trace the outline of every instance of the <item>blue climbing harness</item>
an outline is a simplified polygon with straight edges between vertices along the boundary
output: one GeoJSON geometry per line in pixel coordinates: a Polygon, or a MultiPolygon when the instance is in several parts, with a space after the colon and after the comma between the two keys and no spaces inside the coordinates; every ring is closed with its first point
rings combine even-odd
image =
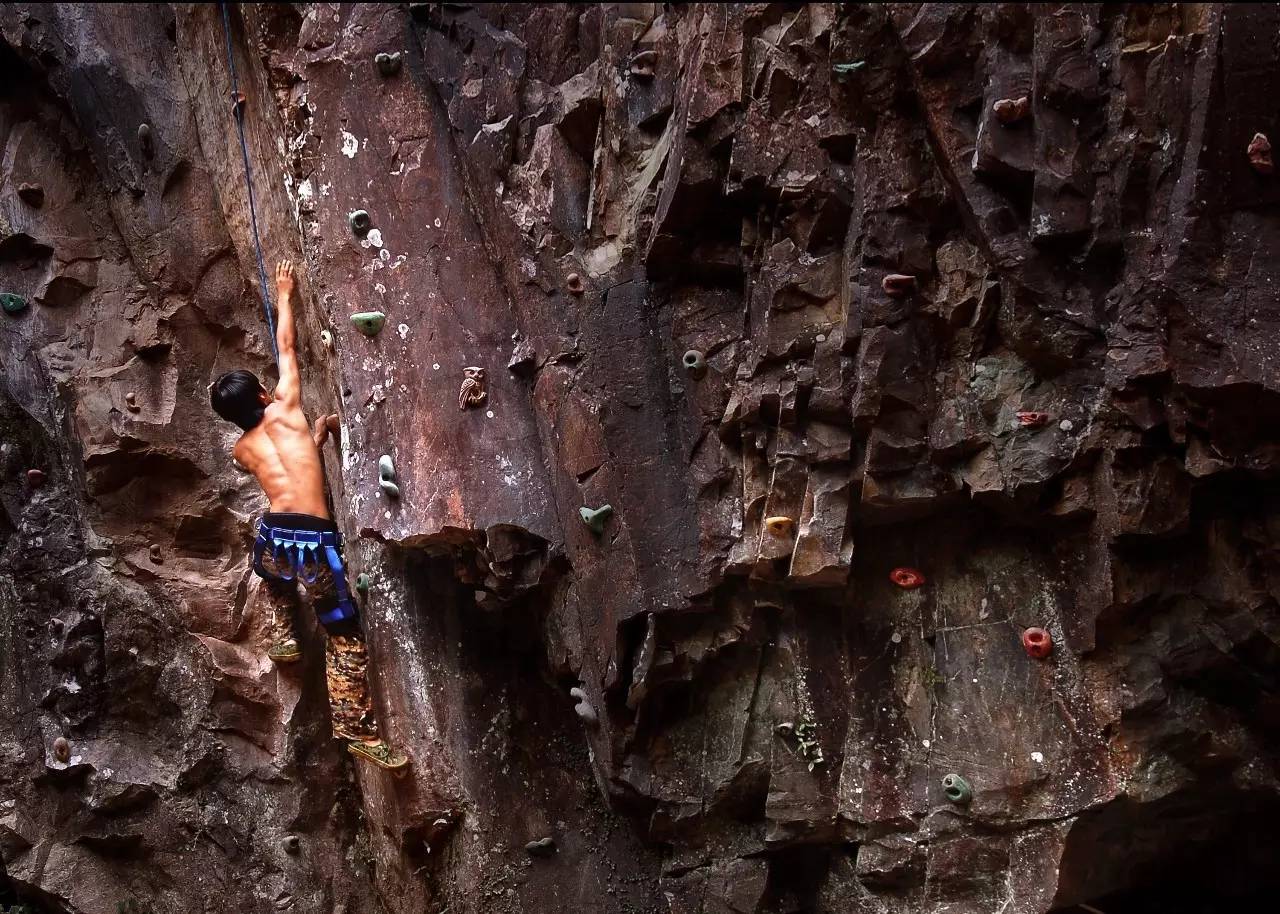
{"type": "Polygon", "coordinates": [[[263,579],[289,582],[296,578],[309,587],[319,578],[322,560],[331,572],[338,603],[332,610],[317,614],[319,621],[326,626],[357,618],[357,611],[350,598],[340,551],[342,543],[341,534],[336,531],[313,531],[269,526],[265,520],[260,520],[253,554],[253,570],[263,579]],[[263,565],[263,559],[269,549],[276,572],[272,574],[263,565]]]}

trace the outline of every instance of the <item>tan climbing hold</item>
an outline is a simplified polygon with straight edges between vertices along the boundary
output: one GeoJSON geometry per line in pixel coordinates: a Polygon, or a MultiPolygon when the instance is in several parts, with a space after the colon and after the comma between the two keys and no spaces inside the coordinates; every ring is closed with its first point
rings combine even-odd
{"type": "Polygon", "coordinates": [[[1026,117],[1030,112],[1030,99],[1026,95],[1021,97],[1000,99],[993,104],[993,113],[1002,124],[1008,125],[1016,123],[1026,117]]]}
{"type": "Polygon", "coordinates": [[[566,286],[571,293],[576,294],[581,294],[584,290],[584,284],[579,273],[569,273],[566,277],[566,286]]]}
{"type": "Polygon", "coordinates": [[[164,556],[162,549],[157,543],[150,546],[149,552],[150,560],[155,564],[163,564],[164,556]]]}
{"type": "Polygon", "coordinates": [[[348,751],[357,758],[367,761],[381,768],[388,770],[396,770],[404,768],[408,763],[408,758],[403,754],[396,751],[386,743],[382,741],[371,743],[356,740],[348,743],[348,751]]]}
{"type": "Polygon", "coordinates": [[[126,393],[124,398],[127,409],[132,412],[137,412],[141,409],[138,404],[135,392],[131,391],[126,393]]]}
{"type": "Polygon", "coordinates": [[[484,386],[485,380],[485,371],[482,367],[471,366],[464,368],[464,379],[460,389],[458,402],[460,410],[481,405],[487,399],[487,393],[484,386]]]}
{"type": "Polygon", "coordinates": [[[790,535],[795,525],[795,521],[791,517],[785,516],[772,516],[765,519],[764,524],[766,531],[775,536],[781,537],[790,535]]]}
{"type": "Polygon", "coordinates": [[[70,761],[71,755],[71,746],[68,740],[64,736],[59,736],[53,742],[53,756],[59,763],[66,764],[70,761]]]}

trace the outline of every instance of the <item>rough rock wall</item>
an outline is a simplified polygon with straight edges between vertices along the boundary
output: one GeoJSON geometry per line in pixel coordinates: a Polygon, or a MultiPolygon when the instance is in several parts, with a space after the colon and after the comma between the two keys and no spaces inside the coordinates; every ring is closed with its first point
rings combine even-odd
{"type": "Polygon", "coordinates": [[[413,762],[405,778],[353,768],[328,736],[316,644],[300,676],[270,670],[245,553],[259,495],[228,459],[233,431],[208,414],[204,387],[224,369],[269,365],[218,7],[7,4],[2,8],[0,284],[33,304],[0,320],[3,372],[0,850],[11,892],[49,911],[106,914],[130,898],[155,910],[843,912],[1136,911],[1212,902],[1259,906],[1274,888],[1277,690],[1276,531],[1276,179],[1247,152],[1255,132],[1280,137],[1275,5],[322,4],[242,6],[231,20],[265,249],[306,260],[300,332],[309,410],[342,413],[341,453],[326,457],[352,572],[371,576],[364,609],[385,725],[413,762]],[[465,368],[483,368],[484,402],[460,407],[465,368]],[[375,309],[388,317],[379,335],[358,334],[348,315],[375,309]],[[1053,652],[1035,659],[1020,641],[1029,626],[1047,630],[1053,652]],[[380,456],[394,458],[401,498],[378,490],[380,456]],[[969,803],[947,798],[947,774],[972,787],[969,803]],[[598,534],[578,512],[612,505],[598,534]],[[555,853],[532,856],[523,845],[551,837],[555,853]],[[352,211],[368,211],[372,230],[352,232],[352,211]]]}

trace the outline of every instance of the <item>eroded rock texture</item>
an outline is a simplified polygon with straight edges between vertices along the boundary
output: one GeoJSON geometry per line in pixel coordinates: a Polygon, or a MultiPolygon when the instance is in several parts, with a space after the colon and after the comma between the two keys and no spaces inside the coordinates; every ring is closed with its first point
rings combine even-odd
{"type": "Polygon", "coordinates": [[[43,911],[552,912],[1005,912],[1263,909],[1276,891],[1278,560],[1277,186],[1254,135],[1280,136],[1275,5],[971,4],[313,4],[240,6],[229,16],[264,248],[305,262],[300,333],[310,411],[342,414],[341,448],[325,458],[352,574],[370,575],[365,614],[387,732],[413,759],[405,778],[354,767],[329,735],[317,643],[299,673],[272,670],[246,554],[261,495],[228,457],[235,431],[208,412],[205,386],[233,366],[271,372],[221,18],[216,5],[14,4],[0,6],[0,288],[31,303],[0,318],[0,596],[0,890],[43,911]],[[381,456],[394,459],[400,498],[378,488],[381,456]],[[1047,658],[1023,649],[1027,627],[1048,631],[1047,658]],[[349,315],[384,312],[382,332],[366,337],[349,315]],[[950,774],[973,792],[957,804],[942,787],[950,774]],[[579,514],[609,504],[598,533],[579,514]]]}

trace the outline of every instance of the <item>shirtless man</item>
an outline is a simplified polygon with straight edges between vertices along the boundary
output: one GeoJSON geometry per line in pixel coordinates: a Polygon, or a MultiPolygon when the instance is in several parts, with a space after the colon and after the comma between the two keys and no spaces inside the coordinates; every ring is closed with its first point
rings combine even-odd
{"type": "Polygon", "coordinates": [[[270,511],[260,520],[254,552],[254,571],[264,579],[264,588],[273,609],[271,660],[279,664],[296,662],[301,656],[295,625],[298,581],[306,587],[326,636],[327,680],[334,736],[346,740],[352,754],[385,768],[404,767],[406,758],[380,739],[367,684],[367,651],[356,608],[351,600],[341,559],[341,538],[328,510],[320,449],[332,431],[338,431],[337,415],[321,417],[310,427],[300,404],[300,378],[296,353],[292,298],[295,287],[294,265],[286,259],[276,269],[278,316],[276,336],[280,380],[272,395],[267,393],[255,375],[243,369],[224,374],[210,386],[212,407],[218,415],[245,430],[233,450],[235,460],[254,474],[269,499],[270,511]]]}

